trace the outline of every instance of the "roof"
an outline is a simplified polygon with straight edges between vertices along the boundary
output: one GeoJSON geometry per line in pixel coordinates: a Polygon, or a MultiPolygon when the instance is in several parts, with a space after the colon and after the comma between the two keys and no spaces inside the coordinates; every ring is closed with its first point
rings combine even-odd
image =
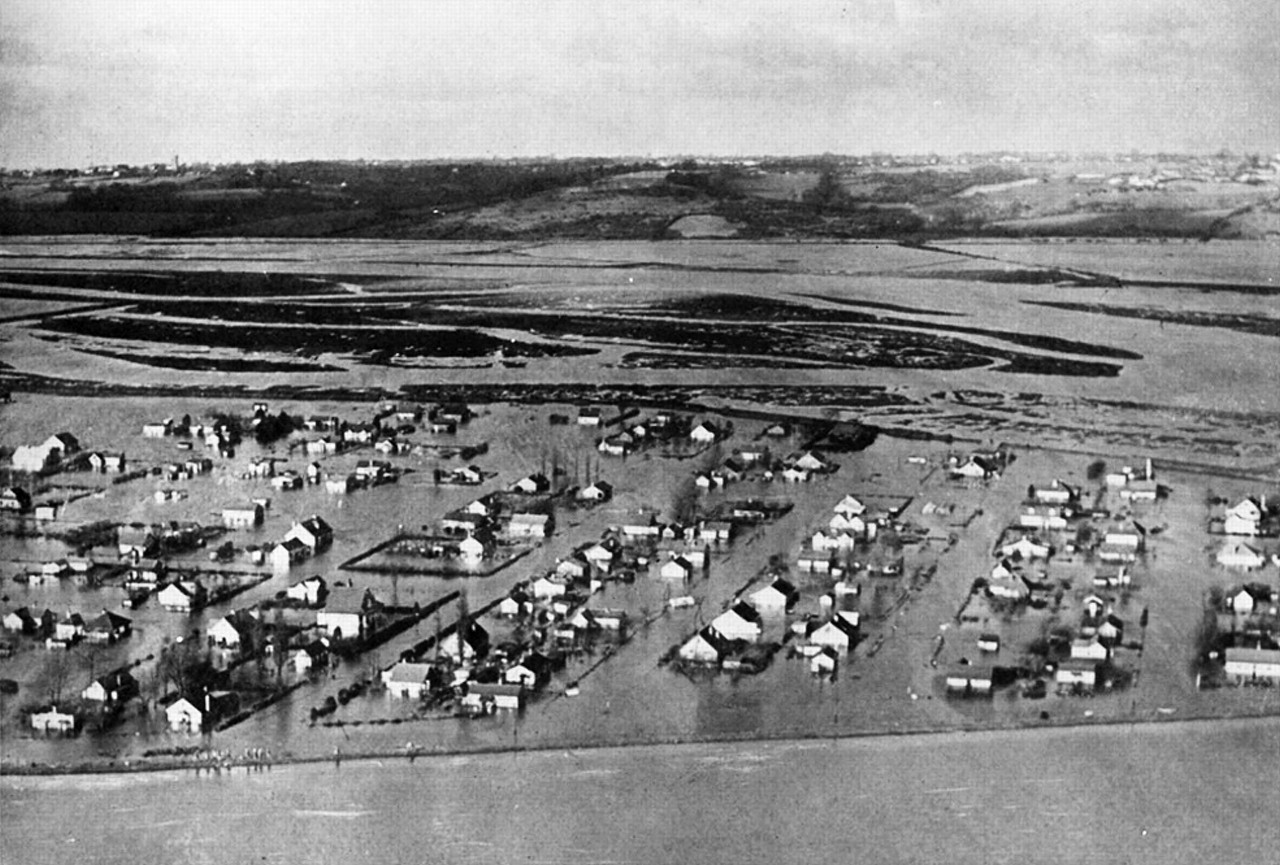
{"type": "Polygon", "coordinates": [[[318,515],[314,515],[309,518],[301,522],[300,526],[315,535],[332,534],[332,527],[318,515]]]}
{"type": "Polygon", "coordinates": [[[723,655],[728,653],[730,646],[730,641],[728,640],[708,625],[702,629],[688,641],[686,641],[686,645],[696,639],[700,639],[707,643],[718,655],[723,655]]]}
{"type": "Polygon", "coordinates": [[[392,666],[387,679],[388,683],[405,683],[420,684],[424,682],[431,668],[430,664],[414,663],[402,661],[392,666]]]}
{"type": "Polygon", "coordinates": [[[744,601],[739,601],[732,606],[728,612],[731,612],[748,622],[754,623],[758,623],[762,621],[761,614],[751,605],[744,601]]]}
{"type": "Polygon", "coordinates": [[[947,678],[962,678],[970,680],[991,680],[993,676],[993,666],[982,664],[977,665],[971,664],[956,664],[948,667],[947,678]]]}
{"type": "Polygon", "coordinates": [[[1230,647],[1225,650],[1225,658],[1227,662],[1280,664],[1280,650],[1271,649],[1230,647]]]}

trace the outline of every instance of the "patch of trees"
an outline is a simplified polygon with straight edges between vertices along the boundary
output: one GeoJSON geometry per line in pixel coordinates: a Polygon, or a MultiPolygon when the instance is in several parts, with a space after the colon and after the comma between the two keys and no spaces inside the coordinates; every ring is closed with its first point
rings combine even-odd
{"type": "Polygon", "coordinates": [[[288,436],[302,425],[302,419],[293,417],[282,411],[276,415],[266,414],[259,418],[254,430],[254,437],[260,445],[268,445],[288,436]]]}

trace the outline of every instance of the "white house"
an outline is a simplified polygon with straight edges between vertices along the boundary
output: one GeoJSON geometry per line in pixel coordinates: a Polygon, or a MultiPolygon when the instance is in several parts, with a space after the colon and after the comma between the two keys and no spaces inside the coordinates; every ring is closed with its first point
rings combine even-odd
{"type": "Polygon", "coordinates": [[[759,641],[762,631],[762,620],[759,612],[748,603],[739,601],[728,610],[718,616],[710,623],[712,628],[727,639],[754,642],[759,641]]]}
{"type": "Polygon", "coordinates": [[[1017,555],[1026,560],[1047,558],[1051,551],[1050,546],[1036,541],[1029,537],[1024,535],[1016,541],[1006,544],[999,549],[999,554],[1003,557],[1011,557],[1017,555]]]}
{"type": "Polygon", "coordinates": [[[1071,659],[1062,662],[1058,667],[1055,673],[1055,681],[1060,689],[1075,689],[1089,691],[1096,689],[1098,664],[1097,660],[1087,659],[1071,659]]]}
{"type": "Polygon", "coordinates": [[[1258,503],[1250,498],[1246,498],[1227,511],[1224,519],[1223,532],[1230,535],[1257,536],[1260,532],[1260,524],[1264,513],[1258,503]]]}
{"type": "Polygon", "coordinates": [[[1280,681],[1280,650],[1259,649],[1232,647],[1225,650],[1225,673],[1239,684],[1256,681],[1269,681],[1273,683],[1280,681]]]}
{"type": "Polygon", "coordinates": [[[613,493],[613,486],[609,483],[605,481],[597,481],[579,491],[577,498],[582,501],[601,502],[609,501],[612,497],[613,493]]]}
{"type": "Polygon", "coordinates": [[[264,510],[260,504],[252,503],[228,507],[222,510],[222,521],[224,526],[228,528],[251,528],[261,524],[264,518],[264,510]]]}
{"type": "Polygon", "coordinates": [[[414,663],[406,661],[400,661],[382,673],[382,680],[390,695],[394,697],[417,700],[421,698],[427,689],[426,679],[431,668],[429,664],[414,663]]]}
{"type": "Polygon", "coordinates": [[[689,438],[695,442],[708,444],[714,442],[723,437],[724,433],[719,426],[710,421],[704,421],[693,428],[689,434],[689,438]]]}
{"type": "Polygon", "coordinates": [[[850,494],[843,497],[832,509],[834,513],[848,517],[859,516],[863,514],[866,510],[866,505],[854,496],[850,494]]]}
{"type": "Polygon", "coordinates": [[[300,540],[296,538],[289,538],[272,547],[268,557],[274,570],[282,571],[287,570],[295,564],[307,558],[309,552],[307,546],[300,540]]]}
{"type": "Polygon", "coordinates": [[[750,599],[751,605],[762,613],[774,613],[788,610],[795,604],[798,598],[798,593],[794,585],[783,579],[778,579],[769,585],[751,594],[750,599]]]}
{"type": "Polygon", "coordinates": [[[728,645],[726,640],[712,628],[708,626],[701,630],[682,645],[678,651],[679,659],[689,663],[709,665],[718,665],[728,653],[728,645]]]}
{"type": "Polygon", "coordinates": [[[687,580],[693,575],[693,566],[687,559],[682,556],[674,556],[660,567],[659,573],[662,578],[667,579],[687,580]]]}
{"type": "Polygon", "coordinates": [[[826,622],[818,625],[811,630],[808,636],[809,645],[832,649],[840,655],[846,654],[856,644],[858,632],[858,613],[846,613],[838,614],[826,622]]]}
{"type": "Polygon", "coordinates": [[[285,591],[286,597],[293,600],[301,602],[309,606],[315,606],[319,604],[327,589],[327,583],[321,575],[316,575],[290,585],[285,591]]]}
{"type": "Polygon", "coordinates": [[[1266,558],[1258,548],[1239,540],[1233,540],[1226,543],[1217,555],[1217,562],[1226,567],[1247,570],[1251,570],[1262,567],[1266,563],[1266,558]]]}

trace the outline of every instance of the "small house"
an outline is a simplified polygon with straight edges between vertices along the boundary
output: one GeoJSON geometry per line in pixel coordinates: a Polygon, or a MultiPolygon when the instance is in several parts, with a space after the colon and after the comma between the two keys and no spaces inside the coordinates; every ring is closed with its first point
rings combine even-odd
{"type": "Polygon", "coordinates": [[[401,661],[381,673],[381,678],[391,697],[416,700],[421,699],[427,689],[427,679],[432,665],[405,661],[401,661]]]}
{"type": "Polygon", "coordinates": [[[597,481],[580,490],[577,495],[578,500],[589,502],[606,502],[612,499],[613,493],[613,487],[608,481],[597,481]]]}
{"type": "Polygon", "coordinates": [[[751,594],[750,599],[751,605],[762,613],[789,611],[797,602],[799,598],[799,593],[793,584],[784,579],[777,579],[769,585],[751,594]]]}
{"type": "Polygon", "coordinates": [[[1230,647],[1225,650],[1225,674],[1237,684],[1260,682],[1274,684],[1280,681],[1280,650],[1255,648],[1230,647]]]}
{"type": "Polygon", "coordinates": [[[808,633],[808,643],[814,646],[830,648],[842,655],[847,654],[856,644],[858,636],[858,613],[841,613],[823,623],[813,622],[808,633]]]}
{"type": "Polygon", "coordinates": [[[1225,544],[1219,552],[1216,558],[1219,564],[1229,568],[1245,570],[1252,570],[1262,567],[1266,561],[1265,557],[1259,548],[1243,541],[1237,540],[1231,540],[1225,544]]]}
{"type": "Polygon", "coordinates": [[[948,693],[957,696],[989,696],[992,692],[994,683],[993,668],[988,665],[961,664],[950,667],[946,675],[945,684],[948,693]]]}
{"type": "Polygon", "coordinates": [[[476,621],[467,621],[464,627],[460,626],[442,640],[439,645],[439,653],[459,663],[463,664],[486,657],[490,648],[490,637],[488,631],[476,621]]]}
{"type": "Polygon", "coordinates": [[[1055,681],[1060,690],[1086,692],[1092,692],[1097,686],[1098,661],[1093,659],[1074,658],[1062,662],[1058,667],[1055,673],[1055,681]]]}
{"type": "Polygon", "coordinates": [[[710,625],[714,630],[729,640],[755,642],[760,639],[762,632],[762,619],[760,613],[748,603],[739,601],[712,621],[710,625]]]}
{"type": "Polygon", "coordinates": [[[9,486],[0,491],[0,511],[25,512],[31,508],[32,499],[27,491],[21,487],[9,486]]]}
{"type": "Polygon", "coordinates": [[[467,692],[462,699],[462,706],[474,712],[485,713],[498,710],[518,711],[524,708],[525,688],[520,684],[470,682],[467,686],[467,692]]]}
{"type": "Polygon", "coordinates": [[[708,625],[701,630],[683,644],[678,651],[678,658],[688,663],[704,665],[718,665],[728,653],[730,648],[727,640],[708,625]]]}
{"type": "Polygon", "coordinates": [[[693,574],[693,566],[684,556],[674,556],[660,567],[659,574],[663,579],[682,580],[689,580],[693,574]]]}
{"type": "Polygon", "coordinates": [[[83,700],[99,703],[108,708],[114,708],[138,695],[139,691],[138,683],[130,673],[124,670],[118,670],[93,680],[81,693],[83,700]]]}
{"type": "Polygon", "coordinates": [[[264,517],[264,508],[259,504],[250,502],[225,508],[223,508],[221,516],[224,527],[233,529],[242,528],[252,528],[262,524],[264,517]]]}
{"type": "Polygon", "coordinates": [[[74,733],[77,724],[77,719],[72,713],[60,712],[55,706],[45,711],[34,712],[31,716],[31,729],[47,734],[53,733],[62,734],[74,733]]]}

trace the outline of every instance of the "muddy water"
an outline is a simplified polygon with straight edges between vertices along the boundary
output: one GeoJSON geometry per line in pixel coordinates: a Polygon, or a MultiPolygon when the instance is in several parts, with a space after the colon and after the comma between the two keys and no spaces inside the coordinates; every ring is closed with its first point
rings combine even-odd
{"type": "Polygon", "coordinates": [[[16,865],[82,860],[104,863],[233,862],[816,862],[1072,863],[1091,860],[1100,850],[1119,863],[1192,863],[1211,855],[1230,861],[1266,861],[1280,837],[1271,815],[1280,812],[1280,790],[1272,782],[1280,725],[1273,720],[789,743],[678,746],[531,753],[300,765],[253,773],[240,770],[215,776],[173,772],[124,776],[1,779],[4,861],[16,865]]]}

